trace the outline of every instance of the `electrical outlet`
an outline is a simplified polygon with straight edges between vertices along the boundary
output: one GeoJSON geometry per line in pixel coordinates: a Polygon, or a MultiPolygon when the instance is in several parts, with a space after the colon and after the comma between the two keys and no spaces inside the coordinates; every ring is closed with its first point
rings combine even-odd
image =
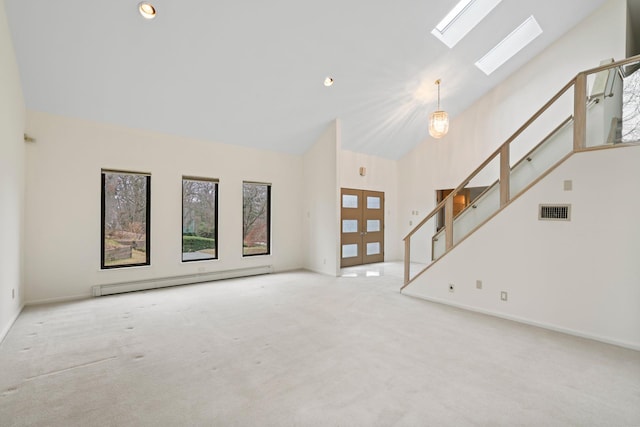
{"type": "Polygon", "coordinates": [[[482,281],[480,280],[476,280],[476,288],[478,289],[482,289],[482,281]]]}
{"type": "Polygon", "coordinates": [[[454,292],[454,284],[449,284],[449,292],[454,292]]]}
{"type": "Polygon", "coordinates": [[[508,299],[508,293],[505,291],[501,291],[500,297],[502,301],[507,301],[508,299]]]}
{"type": "Polygon", "coordinates": [[[12,299],[15,299],[15,288],[12,288],[12,299]]]}

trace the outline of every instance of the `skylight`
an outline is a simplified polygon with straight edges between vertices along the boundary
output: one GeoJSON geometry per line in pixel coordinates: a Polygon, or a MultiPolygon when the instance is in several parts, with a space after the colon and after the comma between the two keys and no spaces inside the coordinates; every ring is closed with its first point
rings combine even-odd
{"type": "Polygon", "coordinates": [[[431,33],[451,49],[488,15],[502,0],[460,0],[454,7],[436,26],[431,33]]]}
{"type": "Polygon", "coordinates": [[[487,75],[489,75],[501,66],[540,35],[543,31],[533,15],[528,18],[517,28],[494,47],[488,53],[474,64],[487,75]]]}

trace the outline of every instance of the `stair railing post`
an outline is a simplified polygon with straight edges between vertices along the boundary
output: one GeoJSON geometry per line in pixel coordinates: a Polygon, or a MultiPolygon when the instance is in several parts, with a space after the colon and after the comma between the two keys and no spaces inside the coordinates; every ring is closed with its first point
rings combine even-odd
{"type": "Polygon", "coordinates": [[[404,268],[404,285],[408,284],[410,280],[410,274],[411,246],[410,239],[411,241],[411,236],[410,236],[405,239],[404,268]]]}
{"type": "Polygon", "coordinates": [[[500,206],[502,207],[508,204],[510,199],[510,145],[507,143],[501,147],[500,152],[500,206]]]}
{"type": "Polygon", "coordinates": [[[445,245],[446,251],[452,250],[453,246],[453,199],[455,194],[451,193],[446,200],[445,205],[445,245]]]}
{"type": "Polygon", "coordinates": [[[586,130],[587,120],[586,116],[587,90],[587,79],[585,73],[581,73],[576,76],[574,90],[574,118],[573,141],[573,148],[574,152],[583,150],[586,146],[586,130]]]}

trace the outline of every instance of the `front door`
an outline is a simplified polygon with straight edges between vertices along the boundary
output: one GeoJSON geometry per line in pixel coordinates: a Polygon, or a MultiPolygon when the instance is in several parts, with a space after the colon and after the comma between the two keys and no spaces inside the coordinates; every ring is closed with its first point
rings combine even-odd
{"type": "Polygon", "coordinates": [[[384,261],[384,192],[348,189],[342,188],[341,193],[341,267],[346,267],[384,261]]]}

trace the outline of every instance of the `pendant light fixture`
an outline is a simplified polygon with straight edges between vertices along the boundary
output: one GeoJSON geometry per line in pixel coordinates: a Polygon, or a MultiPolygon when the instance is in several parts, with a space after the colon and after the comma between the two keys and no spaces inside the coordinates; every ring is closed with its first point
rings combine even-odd
{"type": "Polygon", "coordinates": [[[435,83],[438,88],[438,96],[437,111],[433,112],[430,116],[429,123],[429,132],[432,137],[436,138],[440,138],[447,134],[449,126],[449,121],[447,112],[440,110],[440,85],[441,81],[439,78],[435,83]]]}

